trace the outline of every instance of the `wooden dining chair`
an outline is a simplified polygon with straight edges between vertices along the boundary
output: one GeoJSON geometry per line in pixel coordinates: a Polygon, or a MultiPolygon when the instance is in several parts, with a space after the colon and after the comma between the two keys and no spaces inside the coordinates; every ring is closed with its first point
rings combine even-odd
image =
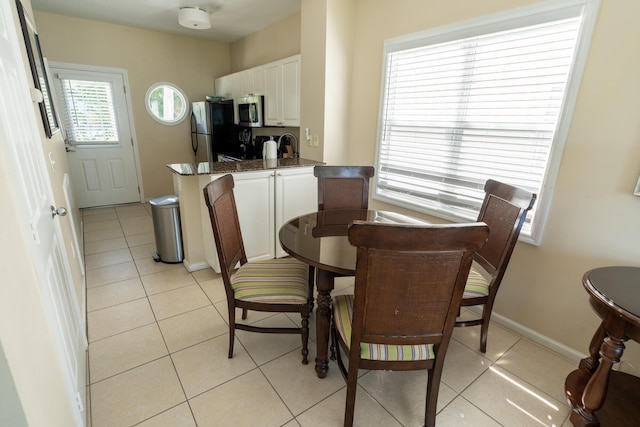
{"type": "Polygon", "coordinates": [[[282,258],[253,262],[247,262],[233,191],[234,185],[233,175],[228,174],[211,182],[204,187],[204,196],[209,212],[227,299],[230,341],[228,358],[233,356],[234,341],[236,329],[254,332],[269,333],[288,333],[301,334],[303,365],[308,363],[309,314],[310,314],[308,278],[308,266],[292,258],[282,258]],[[300,328],[288,328],[260,327],[236,322],[236,308],[242,309],[242,320],[246,319],[248,310],[267,312],[299,312],[302,318],[300,328]],[[239,268],[234,272],[235,267],[239,264],[239,268]]]}
{"type": "Polygon", "coordinates": [[[486,242],[489,231],[484,223],[474,223],[447,225],[404,225],[355,221],[349,228],[348,235],[350,243],[357,247],[357,258],[354,295],[340,295],[333,298],[332,339],[339,343],[337,354],[338,364],[347,381],[347,391],[344,426],[352,426],[353,422],[358,373],[358,369],[389,370],[428,370],[426,393],[425,425],[431,427],[435,425],[437,398],[444,360],[474,253],[486,242]],[[343,362],[340,347],[348,356],[348,370],[343,362]]]}
{"type": "Polygon", "coordinates": [[[369,191],[369,186],[370,180],[374,175],[374,167],[370,166],[338,166],[316,165],[314,168],[314,174],[317,178],[318,186],[318,211],[339,209],[343,210],[352,209],[368,209],[369,191]]]}
{"type": "Polygon", "coordinates": [[[455,325],[459,327],[481,325],[480,338],[480,349],[481,353],[486,353],[487,337],[492,309],[500,285],[526,217],[528,211],[532,209],[536,199],[536,195],[528,191],[490,179],[484,184],[485,197],[478,216],[477,221],[486,223],[489,227],[490,233],[489,239],[482,249],[475,254],[474,263],[471,269],[463,297],[461,306],[471,306],[482,305],[482,311],[480,316],[470,320],[458,320],[455,325]]]}
{"type": "MultiPolygon", "coordinates": [[[[318,211],[331,210],[368,210],[370,180],[375,175],[375,169],[371,166],[356,166],[340,165],[336,166],[320,165],[314,166],[314,174],[317,178],[318,187],[318,211]]],[[[310,266],[309,273],[310,295],[310,303],[313,308],[313,289],[315,281],[315,268],[310,266]]]]}

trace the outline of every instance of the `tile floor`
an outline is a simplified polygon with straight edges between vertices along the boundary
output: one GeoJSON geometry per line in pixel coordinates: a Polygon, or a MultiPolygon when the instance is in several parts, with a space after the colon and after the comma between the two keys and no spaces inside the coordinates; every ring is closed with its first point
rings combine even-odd
{"type": "MultiPolygon", "coordinates": [[[[299,336],[237,332],[234,357],[227,359],[228,339],[226,303],[221,278],[211,269],[189,273],[182,265],[156,263],[151,258],[155,245],[150,207],[144,203],[83,211],[86,265],[89,349],[89,413],[92,427],[283,426],[342,426],[346,386],[335,363],[331,363],[328,376],[321,380],[316,377],[313,363],[301,365],[299,336]]],[[[568,427],[569,409],[563,396],[564,377],[576,367],[576,363],[495,324],[490,327],[488,351],[484,355],[478,352],[478,327],[456,329],[448,353],[439,394],[437,426],[547,426],[568,427]]],[[[426,375],[420,371],[407,373],[370,371],[362,373],[357,394],[355,424],[361,426],[422,426],[426,375]]],[[[299,322],[296,315],[250,315],[250,321],[262,324],[287,324],[299,322]]],[[[335,293],[349,292],[353,282],[350,277],[337,282],[335,293]]],[[[310,355],[315,355],[315,330],[311,329],[310,355]]]]}

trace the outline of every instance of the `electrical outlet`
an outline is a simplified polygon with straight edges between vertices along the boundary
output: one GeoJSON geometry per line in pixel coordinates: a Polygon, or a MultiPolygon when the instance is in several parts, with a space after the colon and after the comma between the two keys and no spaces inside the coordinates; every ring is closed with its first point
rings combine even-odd
{"type": "Polygon", "coordinates": [[[318,147],[319,145],[319,139],[318,135],[314,135],[313,138],[313,145],[314,147],[318,147]]]}

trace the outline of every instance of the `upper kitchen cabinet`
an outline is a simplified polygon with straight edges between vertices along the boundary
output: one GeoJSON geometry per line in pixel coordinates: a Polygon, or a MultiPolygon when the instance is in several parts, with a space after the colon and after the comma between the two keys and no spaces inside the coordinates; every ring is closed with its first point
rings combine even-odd
{"type": "Polygon", "coordinates": [[[247,94],[251,93],[252,89],[251,70],[245,70],[240,72],[232,74],[237,78],[237,92],[236,97],[246,96],[247,94]]]}
{"type": "MultiPolygon", "coordinates": [[[[215,95],[234,100],[238,98],[249,94],[264,95],[264,66],[260,66],[254,68],[223,76],[215,79],[215,95]]],[[[237,125],[239,121],[237,103],[234,102],[234,121],[237,125]]]]}
{"type": "Polygon", "coordinates": [[[265,85],[264,78],[265,80],[264,73],[264,66],[259,66],[248,70],[251,75],[251,93],[257,95],[264,95],[264,89],[265,85]]]}
{"type": "Polygon", "coordinates": [[[237,86],[237,81],[236,77],[232,74],[224,76],[215,79],[215,96],[221,96],[228,99],[235,99],[235,95],[238,91],[237,86]]]}
{"type": "MultiPolygon", "coordinates": [[[[216,95],[235,100],[239,97],[251,94],[264,95],[264,124],[268,126],[300,127],[300,65],[301,59],[300,54],[274,62],[220,77],[215,80],[215,89],[216,95]]],[[[237,105],[235,115],[238,124],[237,105]]]]}
{"type": "Polygon", "coordinates": [[[223,76],[215,79],[215,91],[217,96],[223,96],[228,99],[234,99],[251,94],[264,95],[264,66],[260,66],[254,68],[223,76]]]}
{"type": "Polygon", "coordinates": [[[266,125],[275,126],[300,127],[300,55],[296,55],[285,59],[268,64],[264,66],[265,81],[265,107],[264,116],[266,125]]]}

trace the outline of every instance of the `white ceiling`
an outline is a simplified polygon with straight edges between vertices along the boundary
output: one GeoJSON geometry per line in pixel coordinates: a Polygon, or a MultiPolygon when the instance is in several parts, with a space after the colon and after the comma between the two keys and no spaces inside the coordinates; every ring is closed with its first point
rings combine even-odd
{"type": "Polygon", "coordinates": [[[300,11],[300,0],[31,0],[32,7],[36,10],[153,30],[209,39],[227,43],[235,41],[258,30],[266,27],[284,18],[300,11]],[[178,24],[178,11],[180,6],[197,6],[211,12],[211,28],[206,30],[195,30],[183,27],[178,24]]]}

